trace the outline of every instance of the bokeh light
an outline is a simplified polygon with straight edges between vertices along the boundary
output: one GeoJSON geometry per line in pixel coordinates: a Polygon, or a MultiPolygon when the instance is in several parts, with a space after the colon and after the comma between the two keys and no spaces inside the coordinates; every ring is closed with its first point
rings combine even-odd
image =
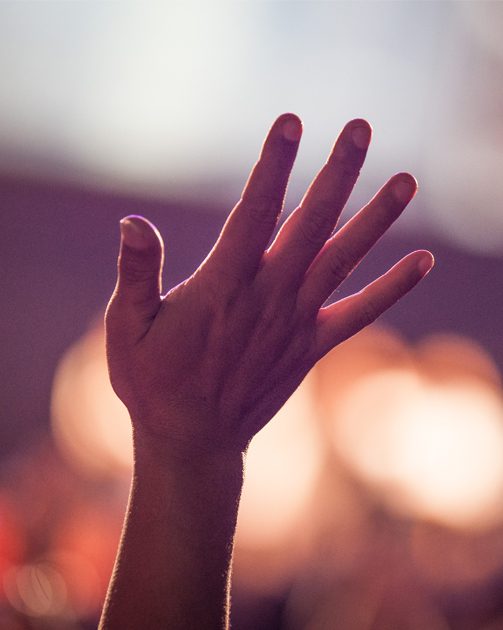
{"type": "Polygon", "coordinates": [[[406,513],[460,527],[481,527],[492,525],[503,517],[503,408],[501,400],[492,390],[473,383],[436,385],[423,380],[414,371],[381,371],[357,381],[345,396],[334,431],[334,445],[367,482],[378,487],[392,506],[406,513]]]}
{"type": "Polygon", "coordinates": [[[319,476],[323,461],[315,414],[310,395],[308,378],[271,421],[253,440],[247,456],[245,483],[241,499],[237,540],[240,545],[252,547],[274,547],[281,543],[297,529],[305,516],[306,508],[319,476]]]}
{"type": "Polygon", "coordinates": [[[29,565],[13,568],[5,577],[4,583],[7,596],[14,608],[32,617],[58,617],[65,611],[67,604],[67,594],[66,585],[62,577],[56,569],[47,563],[38,563],[34,565],[29,565]]]}
{"type": "Polygon", "coordinates": [[[473,341],[453,335],[437,335],[426,338],[415,347],[409,346],[391,332],[372,327],[333,352],[317,367],[318,401],[325,428],[338,454],[357,477],[376,491],[389,507],[404,515],[436,521],[454,527],[483,529],[493,526],[503,518],[503,411],[500,374],[489,355],[473,341]],[[334,387],[327,387],[332,378],[334,387]]]}
{"type": "MultiPolygon", "coordinates": [[[[234,574],[235,589],[248,597],[247,615],[263,601],[286,597],[287,628],[326,627],[335,616],[345,627],[358,629],[400,627],[407,621],[411,628],[449,628],[443,610],[435,602],[434,593],[461,593],[487,588],[503,565],[503,412],[500,373],[489,355],[473,340],[448,334],[432,335],[413,345],[390,330],[374,325],[329,354],[317,365],[274,419],[255,437],[249,449],[236,538],[234,574]],[[390,599],[389,593],[399,590],[400,598],[390,599]]],[[[45,488],[52,495],[69,496],[73,483],[82,484],[60,513],[46,509],[33,498],[40,494],[40,475],[33,476],[28,460],[16,463],[19,493],[14,501],[8,492],[0,504],[8,527],[3,529],[0,550],[4,601],[20,618],[57,620],[70,626],[98,614],[117,548],[131,465],[131,438],[128,415],[108,384],[102,326],[94,326],[64,353],[55,376],[52,402],[54,434],[58,447],[76,476],[66,478],[49,451],[42,450],[29,461],[38,461],[37,470],[47,468],[45,488]],[[15,529],[28,513],[26,503],[48,533],[37,545],[38,553],[29,553],[37,527],[15,529]]]]}
{"type": "Polygon", "coordinates": [[[236,578],[252,589],[273,592],[283,586],[305,564],[313,522],[309,507],[320,479],[323,463],[323,453],[310,391],[310,385],[308,377],[269,424],[258,433],[252,441],[247,456],[245,481],[241,498],[236,537],[236,578]]]}
{"type": "Polygon", "coordinates": [[[79,341],[67,351],[61,360],[54,380],[52,400],[52,422],[54,436],[59,447],[72,463],[92,475],[122,475],[132,467],[132,441],[131,426],[127,410],[114,393],[109,381],[105,356],[103,326],[95,326],[79,341]]]}

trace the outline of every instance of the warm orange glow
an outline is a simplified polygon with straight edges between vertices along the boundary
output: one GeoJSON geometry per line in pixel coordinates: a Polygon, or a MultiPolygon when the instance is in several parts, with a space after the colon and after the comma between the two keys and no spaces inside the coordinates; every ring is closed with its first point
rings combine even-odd
{"type": "Polygon", "coordinates": [[[48,563],[41,562],[34,564],[11,568],[4,578],[6,594],[10,604],[17,610],[31,617],[64,617],[68,611],[68,602],[66,585],[60,573],[48,563]]]}
{"type": "Polygon", "coordinates": [[[436,334],[428,337],[421,342],[414,352],[422,372],[426,374],[430,380],[445,381],[463,380],[467,378],[478,380],[487,385],[493,385],[496,389],[501,389],[501,376],[497,366],[489,355],[474,341],[467,338],[452,334],[436,334]]]}
{"type": "Polygon", "coordinates": [[[335,447],[352,469],[363,479],[379,490],[387,503],[397,510],[457,527],[487,527],[503,519],[503,408],[501,398],[492,388],[474,380],[437,383],[426,380],[411,369],[377,371],[357,381],[347,391],[334,419],[333,436],[335,447]]]}
{"type": "Polygon", "coordinates": [[[248,452],[244,485],[238,518],[234,572],[234,580],[248,591],[271,595],[282,590],[295,575],[302,571],[309,557],[311,540],[319,520],[319,514],[311,508],[325,460],[321,446],[316,415],[312,403],[310,381],[309,376],[275,417],[270,422],[252,441],[248,452]]]}
{"type": "Polygon", "coordinates": [[[131,426],[127,411],[115,394],[109,382],[105,357],[103,328],[97,326],[67,351],[60,362],[54,381],[52,399],[52,419],[54,436],[59,447],[71,462],[87,474],[100,475],[121,474],[130,469],[132,462],[131,426]]]}
{"type": "MultiPolygon", "coordinates": [[[[65,582],[72,608],[81,618],[90,617],[100,610],[106,588],[103,577],[99,575],[97,570],[93,563],[85,554],[85,548],[83,553],[62,550],[58,551],[50,556],[51,561],[57,566],[65,582]]],[[[107,548],[107,558],[110,555],[107,548]]]]}
{"type": "Polygon", "coordinates": [[[53,538],[53,551],[51,556],[56,560],[66,580],[72,596],[81,608],[98,608],[102,596],[107,586],[112,569],[121,529],[122,514],[115,513],[113,500],[109,500],[108,511],[103,504],[82,504],[64,519],[55,530],[53,538]]]}
{"type": "Polygon", "coordinates": [[[237,541],[239,546],[256,548],[273,547],[285,542],[285,537],[291,536],[295,529],[304,518],[308,500],[310,499],[322,465],[322,454],[316,427],[316,420],[306,380],[268,425],[253,439],[247,458],[246,475],[239,515],[237,541]]]}
{"type": "Polygon", "coordinates": [[[459,528],[487,528],[503,521],[503,460],[503,406],[500,372],[489,355],[473,340],[448,334],[430,336],[415,347],[406,343],[392,332],[373,325],[333,351],[315,368],[316,402],[323,418],[323,428],[348,469],[376,492],[391,509],[416,518],[428,519],[459,528]]]}

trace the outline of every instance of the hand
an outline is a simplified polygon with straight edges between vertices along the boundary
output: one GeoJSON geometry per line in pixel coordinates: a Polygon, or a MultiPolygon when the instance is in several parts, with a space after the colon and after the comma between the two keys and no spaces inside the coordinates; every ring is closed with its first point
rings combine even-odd
{"type": "Polygon", "coordinates": [[[338,218],[358,177],[371,138],[371,128],[365,120],[353,120],[344,127],[329,158],[312,183],[301,202],[282,227],[271,246],[267,247],[281,212],[287,184],[303,130],[299,118],[285,113],[274,122],[240,199],[232,211],[213,250],[190,278],[161,297],[162,240],[154,225],[136,215],[122,219],[118,282],[106,314],[107,348],[110,375],[114,389],[130,411],[134,429],[184,457],[199,452],[244,451],[252,437],[267,423],[294,391],[314,364],[332,348],[370,323],[406,293],[433,267],[433,256],[421,250],[410,254],[358,293],[322,309],[322,305],[405,208],[417,190],[416,180],[406,172],[393,176],[361,211],[333,235],[338,218]]]}

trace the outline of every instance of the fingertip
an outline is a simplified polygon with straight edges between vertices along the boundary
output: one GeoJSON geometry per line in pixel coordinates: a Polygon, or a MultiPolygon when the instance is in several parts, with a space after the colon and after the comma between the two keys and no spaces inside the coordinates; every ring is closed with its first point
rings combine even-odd
{"type": "Polygon", "coordinates": [[[415,176],[410,173],[405,171],[406,172],[400,172],[395,174],[394,178],[398,178],[403,181],[409,182],[411,186],[413,186],[417,189],[419,186],[418,182],[415,176]]]}
{"type": "Polygon", "coordinates": [[[345,129],[348,130],[351,135],[351,139],[354,145],[359,149],[363,150],[367,149],[371,141],[373,130],[371,125],[366,119],[360,118],[356,118],[347,123],[345,129]]]}
{"type": "Polygon", "coordinates": [[[135,307],[140,317],[149,316],[157,311],[161,289],[161,273],[163,262],[163,244],[160,235],[155,226],[142,216],[130,215],[125,217],[120,221],[121,241],[118,263],[118,272],[117,295],[121,298],[121,302],[127,302],[135,307]]]}
{"type": "Polygon", "coordinates": [[[298,115],[288,112],[290,113],[285,113],[278,117],[275,124],[278,128],[283,138],[290,142],[296,143],[299,142],[303,131],[303,125],[302,121],[298,115]]]}
{"type": "Polygon", "coordinates": [[[392,180],[392,192],[395,198],[402,204],[408,204],[418,191],[418,182],[414,176],[407,172],[403,172],[395,175],[392,180]]]}
{"type": "Polygon", "coordinates": [[[145,218],[138,215],[130,215],[123,218],[120,222],[120,229],[123,243],[130,248],[137,250],[145,250],[160,243],[161,239],[160,235],[156,227],[145,218]]]}
{"type": "Polygon", "coordinates": [[[420,254],[417,261],[417,268],[422,278],[429,273],[435,264],[435,259],[432,253],[427,250],[420,250],[419,253],[420,254]]]}

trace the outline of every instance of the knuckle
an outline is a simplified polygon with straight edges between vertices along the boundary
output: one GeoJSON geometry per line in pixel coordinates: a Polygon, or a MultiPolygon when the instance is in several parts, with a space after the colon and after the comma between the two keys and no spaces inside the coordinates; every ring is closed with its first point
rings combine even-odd
{"type": "Polygon", "coordinates": [[[331,216],[331,211],[329,207],[325,205],[318,205],[309,211],[308,215],[300,221],[299,226],[301,232],[304,239],[311,244],[319,246],[324,243],[330,235],[333,229],[333,220],[331,216]]]}
{"type": "Polygon", "coordinates": [[[294,307],[285,295],[279,293],[273,296],[269,296],[268,299],[257,300],[260,305],[256,310],[257,320],[261,333],[262,339],[268,339],[273,335],[278,343],[280,339],[291,338],[295,324],[295,320],[293,316],[294,307]]]}
{"type": "Polygon", "coordinates": [[[360,325],[364,327],[370,324],[376,320],[380,313],[380,311],[377,305],[374,300],[370,298],[366,298],[366,299],[361,306],[359,315],[360,325]]]}
{"type": "Polygon", "coordinates": [[[339,284],[353,271],[353,262],[343,250],[338,246],[332,244],[328,257],[328,263],[331,275],[339,284]]]}
{"type": "Polygon", "coordinates": [[[390,306],[396,302],[407,293],[412,287],[411,283],[405,278],[401,278],[395,282],[393,294],[390,298],[390,306]]]}
{"type": "Polygon", "coordinates": [[[269,228],[275,226],[282,208],[283,199],[281,197],[267,196],[255,196],[248,199],[244,202],[247,214],[252,221],[258,225],[269,228]]]}
{"type": "Polygon", "coordinates": [[[151,283],[158,273],[156,266],[152,264],[146,264],[146,261],[142,260],[129,259],[129,260],[123,262],[120,267],[120,281],[126,285],[134,285],[151,283]]]}

